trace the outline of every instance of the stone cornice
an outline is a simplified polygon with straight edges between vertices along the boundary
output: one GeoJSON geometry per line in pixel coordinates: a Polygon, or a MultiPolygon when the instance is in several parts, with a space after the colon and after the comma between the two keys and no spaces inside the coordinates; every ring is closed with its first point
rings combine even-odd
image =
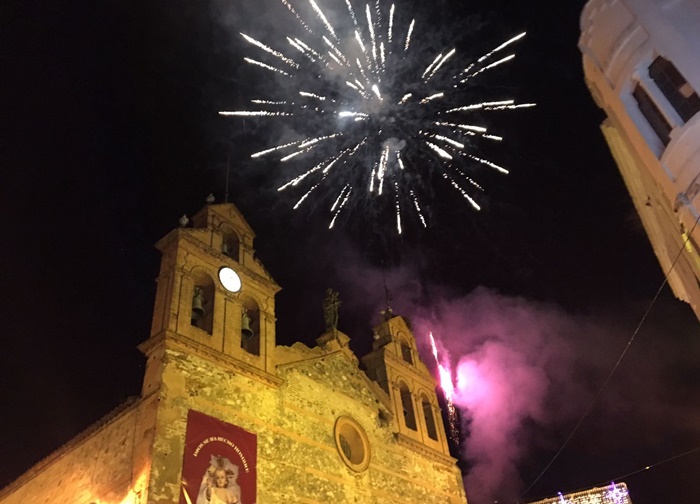
{"type": "Polygon", "coordinates": [[[416,365],[410,364],[401,357],[389,351],[385,351],[384,354],[391,363],[415,376],[427,381],[436,388],[437,384],[433,376],[429,372],[419,369],[416,365]]]}
{"type": "Polygon", "coordinates": [[[455,466],[457,459],[433,449],[423,444],[422,443],[400,433],[395,433],[398,444],[405,446],[422,455],[433,460],[448,466],[455,466]]]}
{"type": "Polygon", "coordinates": [[[149,355],[156,347],[163,345],[166,349],[173,349],[185,352],[193,353],[197,356],[218,364],[232,371],[248,377],[276,389],[282,384],[284,380],[280,378],[232,357],[221,353],[191,339],[174,332],[168,331],[164,331],[156,335],[141,343],[138,347],[145,355],[149,355]]]}

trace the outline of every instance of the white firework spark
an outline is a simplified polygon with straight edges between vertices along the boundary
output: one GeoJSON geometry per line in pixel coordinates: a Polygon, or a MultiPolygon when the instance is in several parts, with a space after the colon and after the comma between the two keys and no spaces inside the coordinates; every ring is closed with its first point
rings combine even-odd
{"type": "Polygon", "coordinates": [[[294,114],[290,113],[277,111],[223,111],[218,114],[225,116],[238,116],[242,117],[265,116],[290,116],[294,114]]]}
{"type": "Polygon", "coordinates": [[[245,61],[249,63],[278,73],[289,77],[291,75],[290,74],[284,71],[272,66],[256,60],[254,60],[250,58],[244,58],[245,61]]]}
{"type": "Polygon", "coordinates": [[[452,160],[453,158],[448,152],[431,142],[425,141],[425,144],[431,149],[437,153],[441,158],[452,160]]]}
{"type": "Polygon", "coordinates": [[[509,55],[509,56],[490,64],[483,67],[468,75],[467,78],[461,80],[461,83],[465,83],[471,78],[477,75],[495,67],[507,62],[515,58],[515,55],[509,55]]]}
{"type": "Polygon", "coordinates": [[[309,0],[309,2],[315,11],[318,16],[323,22],[325,24],[326,28],[333,37],[337,39],[337,36],[332,26],[321,9],[314,0],[309,0]]]}
{"type": "Polygon", "coordinates": [[[508,170],[481,154],[476,142],[482,139],[498,142],[504,140],[481,124],[484,113],[535,106],[499,96],[484,96],[472,102],[465,84],[513,60],[514,54],[504,55],[501,51],[524,37],[522,33],[499,44],[467,65],[459,64],[459,50],[455,47],[427,57],[415,18],[405,24],[397,6],[377,0],[354,6],[355,0],[280,0],[301,28],[268,43],[245,33],[240,34],[256,53],[243,59],[280,82],[275,96],[251,100],[258,110],[223,111],[219,114],[237,117],[271,117],[284,122],[300,135],[278,145],[253,153],[251,157],[275,156],[294,172],[278,191],[305,185],[304,193],[295,205],[295,209],[312,196],[325,200],[331,192],[331,229],[344,209],[352,208],[351,201],[363,199],[380,200],[393,209],[396,232],[405,232],[406,211],[413,212],[422,226],[428,226],[419,195],[432,174],[438,175],[476,210],[481,209],[475,198],[483,189],[468,173],[480,165],[507,175],[508,170]]]}
{"type": "Polygon", "coordinates": [[[388,42],[390,43],[392,42],[393,22],[395,9],[395,5],[393,3],[390,10],[389,20],[388,33],[388,42]]]}
{"type": "Polygon", "coordinates": [[[297,142],[292,142],[278,146],[255,153],[250,156],[254,158],[262,156],[269,153],[289,147],[295,145],[299,144],[301,141],[295,141],[297,142]]]}
{"type": "Polygon", "coordinates": [[[436,93],[429,96],[423,99],[423,100],[419,103],[424,104],[434,99],[440,98],[444,97],[444,93],[440,92],[441,93],[436,93]]]}
{"type": "Polygon", "coordinates": [[[415,19],[411,21],[411,22],[408,29],[404,48],[404,51],[408,51],[409,45],[410,45],[411,37],[415,24],[415,19]]]}
{"type": "Polygon", "coordinates": [[[294,68],[299,68],[299,64],[287,57],[283,54],[275,50],[261,42],[241,32],[241,36],[247,41],[253,45],[258,47],[267,52],[273,55],[282,61],[294,68]]]}

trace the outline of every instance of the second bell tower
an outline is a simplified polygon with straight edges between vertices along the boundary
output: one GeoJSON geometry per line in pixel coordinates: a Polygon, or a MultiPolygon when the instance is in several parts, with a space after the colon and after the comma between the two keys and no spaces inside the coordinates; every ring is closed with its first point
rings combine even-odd
{"type": "Polygon", "coordinates": [[[368,376],[379,384],[390,397],[396,414],[396,435],[399,442],[425,455],[436,457],[440,460],[450,460],[449,448],[436,393],[436,381],[418,355],[415,338],[408,322],[404,317],[394,315],[389,308],[385,314],[384,319],[375,329],[375,339],[372,352],[364,356],[362,360],[366,367],[368,376]]]}

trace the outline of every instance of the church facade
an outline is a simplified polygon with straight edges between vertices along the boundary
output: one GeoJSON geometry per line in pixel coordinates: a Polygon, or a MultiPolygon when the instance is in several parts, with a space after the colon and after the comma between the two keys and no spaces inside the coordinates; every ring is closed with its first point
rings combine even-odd
{"type": "Polygon", "coordinates": [[[389,313],[376,328],[372,352],[358,360],[348,345],[350,338],[338,330],[336,294],[329,291],[325,308],[326,330],[312,349],[298,342],[289,347],[275,345],[275,294],[281,289],[253,253],[254,232],[233,204],[209,204],[193,218],[191,227],[186,223],[157,242],[162,256],[150,337],[140,347],[147,360],[141,396],[125,404],[34,467],[0,492],[0,504],[152,504],[425,503],[467,504],[461,473],[450,454],[435,390],[435,381],[418,355],[415,340],[406,319],[389,313]]]}

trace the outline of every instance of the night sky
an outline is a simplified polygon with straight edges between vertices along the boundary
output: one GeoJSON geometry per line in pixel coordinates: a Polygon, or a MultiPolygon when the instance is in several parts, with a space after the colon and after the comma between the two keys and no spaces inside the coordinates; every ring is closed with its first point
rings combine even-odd
{"type": "MultiPolygon", "coordinates": [[[[285,174],[274,162],[250,160],[250,153],[265,147],[279,134],[269,122],[220,117],[217,111],[242,106],[267,74],[242,65],[242,57],[253,52],[236,34],[245,30],[265,40],[278,37],[283,9],[275,0],[229,2],[168,0],[47,2],[10,0],[0,4],[0,200],[3,230],[0,317],[5,322],[0,355],[0,486],[9,482],[125,400],[139,394],[145,359],[135,347],[148,337],[159,258],[153,244],[173,228],[181,215],[197,212],[211,191],[222,202],[226,188],[226,166],[230,165],[229,196],[256,231],[256,253],[283,289],[277,297],[277,343],[312,342],[323,331],[321,300],[327,286],[341,291],[340,325],[358,354],[366,352],[385,300],[384,278],[392,294],[395,311],[414,319],[418,342],[424,346],[427,328],[435,331],[456,366],[462,356],[513,355],[518,366],[500,368],[503,388],[534,399],[519,410],[499,410],[514,421],[493,448],[479,444],[479,415],[464,411],[462,466],[473,478],[481,462],[512,448],[501,493],[484,493],[501,502],[532,500],[601,484],[700,446],[700,341],[696,316],[665,286],[623,362],[571,443],[524,498],[521,494],[542,471],[590,403],[646,311],[664,278],[598,126],[604,118],[585,86],[577,44],[582,0],[489,1],[479,5],[438,0],[423,19],[444,40],[458,39],[460,52],[476,55],[525,29],[529,35],[517,47],[517,60],[494,73],[483,92],[498,91],[539,104],[536,108],[505,113],[492,124],[507,140],[487,154],[512,171],[505,177],[482,172],[483,211],[475,212],[453,192],[437,183],[428,210],[432,224],[426,231],[409,222],[403,235],[395,235],[391,212],[361,204],[329,231],[329,215],[320,201],[293,212],[298,195],[276,192],[285,174]],[[536,394],[517,378],[538,373],[545,384],[536,394]]],[[[625,478],[635,504],[697,504],[700,488],[700,451],[625,478]]]]}

